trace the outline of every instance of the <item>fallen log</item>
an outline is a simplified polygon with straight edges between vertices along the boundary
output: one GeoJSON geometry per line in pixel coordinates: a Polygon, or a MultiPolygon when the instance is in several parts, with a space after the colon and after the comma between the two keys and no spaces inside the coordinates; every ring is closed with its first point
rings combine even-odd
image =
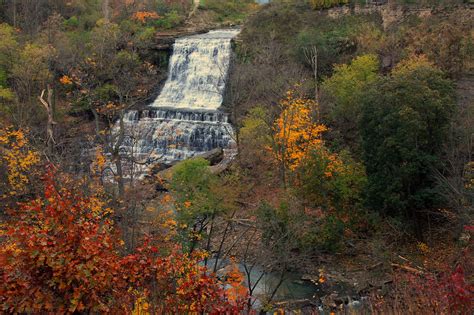
{"type": "Polygon", "coordinates": [[[391,266],[395,268],[402,269],[402,270],[418,274],[424,274],[424,272],[423,271],[409,266],[397,264],[395,263],[391,263],[391,266]]]}
{"type": "Polygon", "coordinates": [[[296,300],[292,300],[275,302],[274,305],[278,307],[282,307],[291,305],[292,306],[299,305],[299,306],[312,304],[311,303],[311,300],[307,299],[300,299],[296,300]]]}

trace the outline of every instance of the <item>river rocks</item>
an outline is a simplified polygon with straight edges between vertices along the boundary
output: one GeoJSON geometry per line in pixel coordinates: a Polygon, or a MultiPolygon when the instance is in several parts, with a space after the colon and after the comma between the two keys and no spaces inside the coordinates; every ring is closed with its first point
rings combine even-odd
{"type": "Polygon", "coordinates": [[[336,292],[334,292],[321,298],[321,304],[323,309],[332,310],[354,310],[361,307],[363,303],[362,302],[362,298],[358,298],[350,296],[341,296],[336,292]]]}
{"type": "Polygon", "coordinates": [[[332,308],[330,309],[337,308],[336,300],[334,299],[338,298],[338,294],[336,293],[332,293],[330,294],[325,296],[321,298],[322,305],[327,308],[332,308]]]}
{"type": "Polygon", "coordinates": [[[224,152],[222,148],[216,148],[216,149],[196,155],[195,157],[198,157],[203,158],[209,161],[211,166],[219,163],[223,160],[224,156],[224,152]]]}
{"type": "MultiPolygon", "coordinates": [[[[315,284],[320,288],[319,297],[319,304],[322,310],[330,311],[339,310],[351,310],[356,309],[362,306],[361,299],[356,288],[358,284],[345,277],[343,273],[338,273],[333,271],[331,272],[324,272],[324,276],[313,274],[306,274],[302,275],[301,280],[311,282],[315,284]],[[320,280],[324,278],[324,282],[320,280]]],[[[318,297],[315,295],[315,301],[318,301],[318,297]]]]}

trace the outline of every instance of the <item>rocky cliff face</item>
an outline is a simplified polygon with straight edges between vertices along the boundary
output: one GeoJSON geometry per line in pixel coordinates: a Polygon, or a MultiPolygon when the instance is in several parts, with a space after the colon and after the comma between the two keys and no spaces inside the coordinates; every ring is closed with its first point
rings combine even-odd
{"type": "MultiPolygon", "coordinates": [[[[394,5],[389,3],[384,5],[356,5],[352,7],[347,6],[332,8],[327,10],[328,17],[337,18],[345,15],[356,14],[370,14],[379,13],[382,19],[384,29],[387,29],[394,25],[399,24],[411,17],[417,17],[422,19],[427,18],[435,14],[438,15],[443,15],[443,7],[438,7],[434,8],[430,7],[425,7],[413,5],[408,6],[398,5],[394,5]]],[[[467,5],[462,7],[468,9],[471,8],[467,5]]]]}

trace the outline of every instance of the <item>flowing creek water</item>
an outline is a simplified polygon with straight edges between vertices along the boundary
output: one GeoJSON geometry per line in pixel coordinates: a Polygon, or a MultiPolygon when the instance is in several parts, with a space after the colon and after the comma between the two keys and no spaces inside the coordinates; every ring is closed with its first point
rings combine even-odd
{"type": "MultiPolygon", "coordinates": [[[[254,288],[252,293],[253,303],[253,308],[258,309],[262,306],[263,301],[267,300],[273,293],[276,288],[276,291],[273,297],[273,301],[292,301],[306,299],[311,300],[315,297],[320,297],[324,293],[321,288],[309,281],[302,281],[302,273],[292,272],[286,272],[282,278],[282,274],[278,272],[268,272],[261,266],[257,265],[247,266],[247,268],[242,264],[237,264],[238,268],[244,276],[246,284],[250,282],[250,286],[254,288]]],[[[226,273],[226,269],[233,265],[227,260],[218,260],[218,276],[222,276],[226,273]]],[[[215,259],[213,258],[208,261],[207,265],[211,270],[215,263],[215,259]]]]}

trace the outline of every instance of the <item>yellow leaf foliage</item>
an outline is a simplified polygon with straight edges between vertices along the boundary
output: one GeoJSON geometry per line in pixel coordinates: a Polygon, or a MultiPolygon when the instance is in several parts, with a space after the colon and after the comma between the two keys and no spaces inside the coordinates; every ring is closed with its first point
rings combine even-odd
{"type": "Polygon", "coordinates": [[[91,165],[91,171],[98,176],[101,174],[105,166],[106,162],[106,158],[102,148],[97,146],[95,154],[95,158],[91,165]]]}
{"type": "Polygon", "coordinates": [[[145,297],[138,297],[134,305],[134,308],[131,314],[134,315],[148,315],[150,314],[149,309],[149,305],[145,297]]]}
{"type": "Polygon", "coordinates": [[[392,75],[397,76],[404,76],[411,73],[415,70],[425,68],[431,68],[435,67],[434,63],[433,63],[427,59],[426,55],[413,55],[409,58],[405,59],[399,62],[396,66],[392,71],[392,75]]]}
{"type": "Polygon", "coordinates": [[[29,182],[27,174],[31,172],[31,167],[39,162],[39,154],[30,148],[29,143],[24,131],[20,129],[16,130],[8,127],[0,129],[0,147],[1,159],[7,171],[7,175],[10,191],[10,195],[15,195],[24,191],[29,182]]]}

